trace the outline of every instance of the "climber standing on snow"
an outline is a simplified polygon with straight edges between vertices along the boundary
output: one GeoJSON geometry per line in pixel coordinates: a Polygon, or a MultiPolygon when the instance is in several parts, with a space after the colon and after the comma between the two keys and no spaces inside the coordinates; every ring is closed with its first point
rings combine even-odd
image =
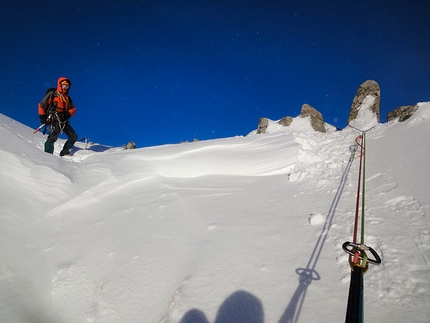
{"type": "Polygon", "coordinates": [[[78,138],[76,133],[68,121],[76,112],[76,108],[68,94],[71,86],[71,83],[69,79],[64,77],[59,77],[57,84],[57,89],[52,89],[48,90],[45,96],[38,105],[38,112],[41,123],[49,126],[50,130],[49,134],[44,146],[45,152],[53,154],[54,150],[54,143],[57,141],[59,134],[63,132],[67,135],[68,139],[64,145],[62,151],[60,152],[60,156],[69,155],[71,149],[78,138]]]}

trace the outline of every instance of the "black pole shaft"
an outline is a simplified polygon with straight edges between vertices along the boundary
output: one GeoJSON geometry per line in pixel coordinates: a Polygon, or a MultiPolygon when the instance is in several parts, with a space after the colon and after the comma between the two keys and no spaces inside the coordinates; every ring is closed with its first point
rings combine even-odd
{"type": "Polygon", "coordinates": [[[362,316],[363,287],[363,272],[361,267],[355,266],[351,273],[351,277],[349,293],[348,300],[347,310],[345,323],[361,323],[363,319],[362,316]]]}

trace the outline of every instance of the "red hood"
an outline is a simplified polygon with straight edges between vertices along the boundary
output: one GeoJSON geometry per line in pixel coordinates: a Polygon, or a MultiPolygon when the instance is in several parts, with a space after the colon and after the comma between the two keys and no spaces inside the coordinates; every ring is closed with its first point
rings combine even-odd
{"type": "MultiPolygon", "coordinates": [[[[60,93],[61,91],[62,93],[61,82],[66,80],[67,81],[69,82],[71,88],[71,84],[72,85],[70,80],[68,78],[64,77],[60,77],[57,82],[57,89],[60,93]]],[[[69,89],[70,91],[70,88],[69,89]]]]}

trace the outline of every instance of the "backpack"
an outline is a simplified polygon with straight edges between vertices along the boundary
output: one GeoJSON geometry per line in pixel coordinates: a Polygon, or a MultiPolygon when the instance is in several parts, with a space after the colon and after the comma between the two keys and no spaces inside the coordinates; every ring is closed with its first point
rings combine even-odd
{"type": "MultiPolygon", "coordinates": [[[[45,96],[49,94],[50,92],[50,95],[48,99],[46,100],[52,101],[46,106],[45,113],[46,115],[50,116],[54,114],[56,110],[56,102],[54,103],[53,99],[55,95],[57,89],[55,88],[48,88],[46,92],[45,91],[45,96]]],[[[46,123],[44,124],[43,135],[47,134],[46,133],[46,123]]],[[[38,131],[42,126],[37,129],[36,129],[34,133],[38,131]]]]}
{"type": "Polygon", "coordinates": [[[58,89],[54,88],[48,88],[46,92],[45,91],[45,96],[50,92],[54,92],[58,89]]]}
{"type": "Polygon", "coordinates": [[[53,113],[56,111],[56,107],[53,100],[54,97],[57,89],[55,88],[48,88],[46,92],[45,91],[45,96],[49,94],[50,92],[50,95],[48,99],[46,100],[52,101],[48,104],[50,105],[47,105],[45,113],[48,115],[53,113]]]}

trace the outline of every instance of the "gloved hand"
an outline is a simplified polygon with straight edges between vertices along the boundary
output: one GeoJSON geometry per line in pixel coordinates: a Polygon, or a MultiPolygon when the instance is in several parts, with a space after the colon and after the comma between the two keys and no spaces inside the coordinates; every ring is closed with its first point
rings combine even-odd
{"type": "Polygon", "coordinates": [[[65,112],[59,113],[58,115],[61,122],[64,122],[68,120],[71,116],[69,112],[67,111],[65,112]]]}
{"type": "Polygon", "coordinates": [[[45,124],[47,121],[47,115],[39,115],[40,122],[43,124],[45,124]]]}

